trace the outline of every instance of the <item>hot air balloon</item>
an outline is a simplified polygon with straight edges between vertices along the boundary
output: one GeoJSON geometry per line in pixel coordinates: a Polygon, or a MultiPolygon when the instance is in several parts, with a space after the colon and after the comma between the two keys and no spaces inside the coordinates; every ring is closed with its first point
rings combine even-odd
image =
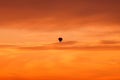
{"type": "Polygon", "coordinates": [[[58,38],[59,42],[62,42],[63,38],[61,37],[58,38]]]}

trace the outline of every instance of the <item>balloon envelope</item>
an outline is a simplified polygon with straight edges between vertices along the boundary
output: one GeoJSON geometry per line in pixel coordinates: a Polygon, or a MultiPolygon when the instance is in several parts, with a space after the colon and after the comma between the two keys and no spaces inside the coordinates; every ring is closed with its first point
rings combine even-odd
{"type": "Polygon", "coordinates": [[[58,38],[59,42],[62,42],[63,38],[60,37],[58,38]]]}

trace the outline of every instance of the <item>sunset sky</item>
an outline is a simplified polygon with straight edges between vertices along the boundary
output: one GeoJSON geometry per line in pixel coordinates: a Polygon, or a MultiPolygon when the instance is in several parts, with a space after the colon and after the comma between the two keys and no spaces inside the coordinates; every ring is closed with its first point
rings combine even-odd
{"type": "Polygon", "coordinates": [[[120,0],[0,0],[0,80],[120,80],[120,0]],[[63,37],[63,42],[59,43],[57,39],[59,37],[63,37]]]}

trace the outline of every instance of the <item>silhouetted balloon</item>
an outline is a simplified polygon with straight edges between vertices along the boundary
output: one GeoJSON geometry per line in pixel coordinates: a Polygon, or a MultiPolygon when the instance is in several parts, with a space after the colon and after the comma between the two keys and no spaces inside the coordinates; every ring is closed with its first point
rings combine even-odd
{"type": "Polygon", "coordinates": [[[62,42],[63,38],[60,37],[58,38],[59,42],[62,42]]]}

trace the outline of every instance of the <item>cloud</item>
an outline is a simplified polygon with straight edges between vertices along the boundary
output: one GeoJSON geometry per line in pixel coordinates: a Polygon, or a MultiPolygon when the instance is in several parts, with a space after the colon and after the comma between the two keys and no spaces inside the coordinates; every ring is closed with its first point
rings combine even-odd
{"type": "MultiPolygon", "coordinates": [[[[34,30],[49,31],[67,30],[71,30],[87,26],[98,26],[102,27],[104,25],[112,26],[116,25],[119,26],[120,24],[120,15],[119,17],[120,12],[119,7],[120,9],[120,4],[119,6],[120,1],[118,0],[96,0],[89,1],[89,0],[50,0],[51,1],[47,0],[14,0],[8,1],[10,0],[1,0],[0,3],[0,13],[1,13],[0,17],[0,22],[1,28],[13,28],[30,30],[34,30]]],[[[119,30],[119,27],[118,28],[119,30]]]]}
{"type": "Polygon", "coordinates": [[[120,44],[120,41],[116,41],[108,40],[103,40],[102,39],[101,44],[120,44]]]}
{"type": "Polygon", "coordinates": [[[79,43],[80,42],[74,41],[65,41],[67,42],[57,43],[50,44],[48,45],[60,46],[68,46],[72,45],[72,46],[79,43]]]}
{"type": "MultiPolygon", "coordinates": [[[[19,50],[119,50],[120,48],[120,46],[118,45],[101,45],[101,44],[90,46],[92,45],[80,45],[80,43],[75,41],[67,41],[69,42],[57,43],[49,44],[41,46],[36,46],[22,47],[18,47],[19,50]]],[[[105,43],[103,44],[109,44],[107,43],[109,42],[105,43]]]]}
{"type": "Polygon", "coordinates": [[[48,50],[119,50],[120,49],[120,45],[117,44],[120,42],[110,41],[101,41],[99,44],[95,45],[90,46],[92,45],[81,45],[80,42],[74,41],[69,41],[67,42],[58,43],[44,44],[40,46],[34,46],[36,45],[31,46],[26,46],[22,45],[24,46],[16,45],[0,45],[0,48],[3,49],[8,49],[6,48],[11,49],[16,49],[22,51],[28,51],[32,50],[33,51],[48,50]],[[112,45],[102,45],[104,44],[114,44],[112,45]]]}
{"type": "Polygon", "coordinates": [[[43,46],[38,46],[24,47],[18,47],[18,49],[23,50],[65,50],[69,49],[75,45],[79,43],[80,42],[74,41],[68,41],[66,42],[58,43],[46,44],[41,45],[43,46]],[[71,47],[70,48],[70,46],[71,46],[71,47]]]}
{"type": "Polygon", "coordinates": [[[1,43],[0,48],[16,48],[18,46],[16,45],[8,45],[10,44],[6,45],[8,44],[3,45],[5,44],[2,45],[1,43]]]}
{"type": "Polygon", "coordinates": [[[120,46],[80,46],[82,47],[78,46],[74,46],[70,47],[71,46],[67,47],[57,47],[59,46],[55,47],[51,46],[52,47],[40,46],[35,46],[33,47],[21,47],[17,49],[22,50],[120,50],[120,46]]]}

